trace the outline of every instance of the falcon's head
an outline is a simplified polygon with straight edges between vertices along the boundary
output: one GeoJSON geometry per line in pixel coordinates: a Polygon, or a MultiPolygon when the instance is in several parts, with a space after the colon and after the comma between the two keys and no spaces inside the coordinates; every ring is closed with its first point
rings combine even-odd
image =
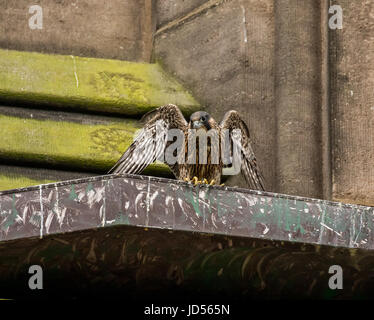
{"type": "Polygon", "coordinates": [[[216,125],[215,121],[207,112],[201,111],[199,111],[194,113],[190,116],[189,127],[191,129],[198,129],[202,128],[206,130],[209,130],[216,125]]]}

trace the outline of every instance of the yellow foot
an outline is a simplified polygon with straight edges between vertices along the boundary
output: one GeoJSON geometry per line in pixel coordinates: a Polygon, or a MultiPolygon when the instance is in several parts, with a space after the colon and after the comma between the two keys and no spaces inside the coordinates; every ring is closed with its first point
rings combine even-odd
{"type": "MultiPolygon", "coordinates": [[[[204,184],[210,186],[215,185],[216,183],[215,179],[212,179],[210,182],[205,178],[201,180],[197,179],[199,178],[195,176],[191,179],[187,178],[184,178],[184,181],[189,183],[193,183],[196,187],[196,185],[200,185],[204,184]]],[[[220,186],[224,186],[224,184],[220,184],[220,186]]]]}
{"type": "Polygon", "coordinates": [[[194,185],[199,184],[206,184],[208,186],[212,186],[216,184],[216,180],[212,179],[210,182],[205,178],[200,181],[195,177],[196,178],[196,182],[198,182],[194,185]]]}
{"type": "Polygon", "coordinates": [[[195,175],[192,179],[192,183],[193,182],[195,186],[203,183],[203,181],[198,180],[198,179],[195,175]]]}
{"type": "Polygon", "coordinates": [[[200,182],[196,176],[195,175],[192,179],[186,178],[184,178],[184,181],[190,183],[194,183],[192,184],[197,185],[203,183],[201,180],[200,182]]]}
{"type": "MultiPolygon", "coordinates": [[[[209,182],[205,179],[204,178],[204,182],[209,185],[211,186],[216,184],[216,183],[215,179],[213,179],[209,182]]],[[[224,186],[224,184],[219,185],[222,186],[224,186]]]]}

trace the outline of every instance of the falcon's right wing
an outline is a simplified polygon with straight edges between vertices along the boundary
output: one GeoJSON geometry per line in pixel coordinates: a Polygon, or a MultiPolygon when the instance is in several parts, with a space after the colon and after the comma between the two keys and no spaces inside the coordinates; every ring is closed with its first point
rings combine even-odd
{"type": "MultiPolygon", "coordinates": [[[[239,149],[241,166],[241,171],[245,178],[250,188],[260,190],[265,190],[264,179],[259,168],[256,158],[251,145],[251,141],[248,128],[244,121],[241,118],[237,111],[231,110],[225,114],[223,119],[220,124],[224,136],[228,130],[229,139],[232,145],[239,149]],[[237,136],[237,130],[240,130],[240,136],[237,136]]],[[[236,148],[233,148],[232,152],[236,148]]]]}

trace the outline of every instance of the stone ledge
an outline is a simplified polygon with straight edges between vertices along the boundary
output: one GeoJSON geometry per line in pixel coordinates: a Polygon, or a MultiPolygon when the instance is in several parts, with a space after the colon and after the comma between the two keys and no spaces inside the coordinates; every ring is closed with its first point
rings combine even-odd
{"type": "Polygon", "coordinates": [[[192,186],[180,181],[133,175],[109,175],[68,181],[15,190],[0,192],[0,205],[1,209],[0,224],[0,241],[31,237],[36,237],[96,228],[105,228],[115,225],[129,225],[141,227],[188,231],[281,241],[289,241],[302,243],[374,250],[374,208],[292,196],[236,188],[220,187],[192,186]]]}
{"type": "Polygon", "coordinates": [[[123,301],[180,302],[209,299],[228,302],[254,299],[295,298],[342,299],[372,297],[374,292],[371,278],[373,255],[372,226],[373,208],[227,187],[195,187],[174,180],[128,175],[110,175],[0,192],[0,292],[1,298],[25,299],[90,298],[123,299],[123,301]],[[29,290],[28,286],[30,265],[42,266],[45,285],[42,290],[29,290]],[[328,286],[330,277],[329,268],[333,265],[340,265],[344,271],[344,290],[331,290],[328,286]]]}
{"type": "MultiPolygon", "coordinates": [[[[0,134],[2,138],[0,142],[0,160],[7,163],[37,166],[67,170],[93,172],[101,174],[107,172],[121,156],[128,146],[132,143],[136,130],[140,129],[139,123],[132,119],[122,119],[111,117],[106,117],[81,114],[46,111],[22,108],[0,107],[0,134]]],[[[152,164],[146,169],[155,175],[170,174],[170,171],[166,165],[152,164]]]]}
{"type": "Polygon", "coordinates": [[[199,109],[199,105],[189,93],[175,80],[165,73],[158,64],[151,64],[130,62],[114,60],[76,57],[72,56],[54,55],[6,50],[0,50],[0,101],[7,103],[49,107],[105,113],[120,114],[131,116],[139,116],[154,108],[170,103],[178,105],[185,114],[189,114],[199,109]]]}

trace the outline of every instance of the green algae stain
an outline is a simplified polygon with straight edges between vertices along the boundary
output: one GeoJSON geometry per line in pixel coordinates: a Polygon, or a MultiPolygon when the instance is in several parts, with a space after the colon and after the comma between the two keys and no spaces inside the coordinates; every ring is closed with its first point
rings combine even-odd
{"type": "Polygon", "coordinates": [[[15,220],[18,214],[18,212],[15,207],[15,196],[13,193],[12,200],[12,208],[11,213],[8,217],[4,224],[2,226],[2,230],[6,230],[8,227],[12,226],[15,222],[15,220]]]}
{"type": "Polygon", "coordinates": [[[122,224],[129,225],[130,223],[128,217],[128,215],[122,212],[118,212],[118,215],[117,213],[116,218],[114,224],[122,224]]]}
{"type": "Polygon", "coordinates": [[[92,189],[95,193],[95,191],[91,182],[89,183],[88,184],[85,191],[87,195],[92,189]]]}
{"type": "Polygon", "coordinates": [[[200,209],[199,200],[199,186],[196,186],[197,190],[196,192],[193,188],[179,189],[176,190],[176,196],[184,200],[192,205],[194,210],[199,217],[202,217],[203,215],[200,209]]]}
{"type": "Polygon", "coordinates": [[[306,215],[308,210],[305,209],[309,209],[308,208],[305,202],[299,201],[297,201],[296,204],[296,209],[297,213],[296,224],[294,230],[295,232],[300,231],[301,234],[305,234],[305,231],[301,223],[301,217],[306,215]]]}
{"type": "Polygon", "coordinates": [[[190,203],[193,207],[196,213],[199,217],[201,217],[203,216],[201,210],[200,211],[199,198],[199,186],[197,186],[197,191],[195,192],[194,193],[192,189],[190,189],[184,193],[186,201],[190,203]]]}
{"type": "Polygon", "coordinates": [[[71,191],[69,195],[69,199],[71,200],[75,200],[78,199],[78,195],[76,193],[75,189],[75,185],[71,185],[71,191]]]}

